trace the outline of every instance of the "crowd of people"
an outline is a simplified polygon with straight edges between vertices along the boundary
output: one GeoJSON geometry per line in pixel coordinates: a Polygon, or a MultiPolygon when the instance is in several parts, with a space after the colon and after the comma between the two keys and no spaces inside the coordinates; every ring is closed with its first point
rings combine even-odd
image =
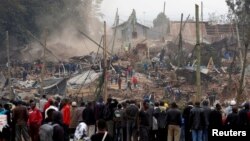
{"type": "Polygon", "coordinates": [[[119,102],[116,99],[108,98],[106,104],[101,97],[98,101],[93,101],[78,103],[70,100],[66,98],[61,100],[60,98],[48,98],[44,95],[37,104],[33,99],[28,104],[20,101],[11,102],[15,105],[5,104],[4,106],[0,105],[0,115],[6,115],[7,124],[0,133],[0,140],[9,141],[11,140],[16,141],[27,140],[38,141],[68,141],[71,139],[75,141],[85,140],[98,141],[185,141],[208,141],[211,134],[211,129],[228,130],[247,130],[250,126],[250,116],[249,103],[247,102],[241,107],[237,107],[235,103],[231,103],[228,107],[222,107],[218,102],[214,107],[209,105],[207,99],[201,102],[188,102],[186,106],[182,108],[175,102],[169,104],[162,102],[153,102],[148,99],[141,101],[130,100],[119,102]]]}

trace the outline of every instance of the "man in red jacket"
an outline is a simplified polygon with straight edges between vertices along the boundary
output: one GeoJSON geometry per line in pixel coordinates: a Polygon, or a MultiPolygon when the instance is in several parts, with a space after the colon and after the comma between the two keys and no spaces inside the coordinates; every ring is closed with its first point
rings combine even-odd
{"type": "Polygon", "coordinates": [[[32,141],[39,141],[39,129],[41,125],[43,117],[42,119],[42,115],[38,108],[36,108],[36,105],[33,101],[31,104],[31,108],[29,112],[29,116],[28,123],[30,130],[30,134],[32,141]]]}
{"type": "Polygon", "coordinates": [[[62,104],[61,102],[62,106],[61,112],[63,116],[63,122],[65,137],[65,141],[69,141],[69,136],[68,132],[69,133],[70,117],[70,107],[68,99],[63,99],[62,104]]]}

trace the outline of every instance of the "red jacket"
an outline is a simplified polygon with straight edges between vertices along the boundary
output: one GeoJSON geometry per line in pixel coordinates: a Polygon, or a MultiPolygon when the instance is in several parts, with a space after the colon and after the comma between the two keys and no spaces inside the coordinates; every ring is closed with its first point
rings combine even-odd
{"type": "Polygon", "coordinates": [[[51,104],[50,104],[52,100],[53,99],[50,99],[45,103],[43,111],[45,112],[48,107],[50,107],[51,104]]]}
{"type": "Polygon", "coordinates": [[[43,118],[41,113],[39,109],[35,108],[33,110],[32,108],[29,112],[29,114],[28,125],[32,125],[36,124],[37,125],[41,125],[42,121],[43,118]]]}
{"type": "Polygon", "coordinates": [[[66,104],[62,109],[61,111],[63,116],[63,122],[64,124],[69,126],[70,122],[70,105],[68,104],[66,104]]]}

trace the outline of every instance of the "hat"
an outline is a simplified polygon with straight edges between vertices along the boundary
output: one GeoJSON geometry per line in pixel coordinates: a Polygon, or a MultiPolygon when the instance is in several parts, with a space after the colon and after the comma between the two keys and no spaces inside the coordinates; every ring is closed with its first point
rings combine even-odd
{"type": "Polygon", "coordinates": [[[230,101],[230,105],[232,106],[236,105],[236,101],[235,100],[231,100],[233,101],[230,101]]]}
{"type": "Polygon", "coordinates": [[[72,102],[72,106],[75,107],[77,106],[77,103],[76,102],[72,102]]]}

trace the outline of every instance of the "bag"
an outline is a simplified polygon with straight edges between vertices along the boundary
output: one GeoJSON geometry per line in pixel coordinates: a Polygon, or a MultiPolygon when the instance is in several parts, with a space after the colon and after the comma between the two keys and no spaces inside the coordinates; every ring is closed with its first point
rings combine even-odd
{"type": "Polygon", "coordinates": [[[51,125],[53,124],[51,123],[46,123],[48,124],[43,124],[39,129],[39,133],[40,141],[53,141],[53,133],[54,127],[58,125],[58,124],[51,125]]]}
{"type": "Polygon", "coordinates": [[[105,132],[104,137],[103,135],[102,141],[105,141],[107,134],[107,132],[105,132]]]}
{"type": "Polygon", "coordinates": [[[105,105],[103,112],[103,116],[104,120],[106,120],[110,118],[112,118],[112,114],[110,109],[109,106],[110,105],[105,105]]]}

